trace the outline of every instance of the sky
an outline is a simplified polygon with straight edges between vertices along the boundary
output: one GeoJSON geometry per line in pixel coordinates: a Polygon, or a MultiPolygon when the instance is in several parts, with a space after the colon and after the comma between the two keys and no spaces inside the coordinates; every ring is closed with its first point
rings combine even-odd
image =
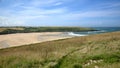
{"type": "Polygon", "coordinates": [[[74,26],[91,27],[120,27],[120,0],[0,0],[0,26],[74,26]]]}

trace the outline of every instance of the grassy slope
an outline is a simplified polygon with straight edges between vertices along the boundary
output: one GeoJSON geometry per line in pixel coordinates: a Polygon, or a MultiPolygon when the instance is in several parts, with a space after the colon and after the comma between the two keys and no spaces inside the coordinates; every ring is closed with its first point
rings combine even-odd
{"type": "Polygon", "coordinates": [[[72,31],[76,32],[80,31],[78,32],[83,31],[92,31],[95,29],[90,28],[76,27],[1,27],[0,30],[0,34],[4,34],[17,33],[22,33],[35,32],[72,32],[72,31]]]}
{"type": "Polygon", "coordinates": [[[0,32],[10,29],[13,30],[24,30],[24,28],[23,28],[17,27],[19,28],[15,27],[10,28],[4,27],[0,27],[0,32]]]}
{"type": "Polygon", "coordinates": [[[12,47],[14,48],[1,49],[0,52],[0,68],[93,68],[97,67],[102,68],[120,68],[120,32],[112,32],[114,33],[109,33],[97,35],[83,37],[79,37],[68,39],[54,41],[41,43],[36,44],[32,44],[28,46],[12,47]]]}

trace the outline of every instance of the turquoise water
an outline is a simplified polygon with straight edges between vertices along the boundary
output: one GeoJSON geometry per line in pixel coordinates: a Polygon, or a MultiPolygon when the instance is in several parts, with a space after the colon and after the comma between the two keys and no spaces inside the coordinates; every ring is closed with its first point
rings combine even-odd
{"type": "Polygon", "coordinates": [[[77,34],[80,35],[91,35],[95,34],[106,33],[111,32],[120,31],[120,27],[91,27],[97,30],[99,31],[93,31],[81,32],[72,32],[77,35],[77,34]]]}

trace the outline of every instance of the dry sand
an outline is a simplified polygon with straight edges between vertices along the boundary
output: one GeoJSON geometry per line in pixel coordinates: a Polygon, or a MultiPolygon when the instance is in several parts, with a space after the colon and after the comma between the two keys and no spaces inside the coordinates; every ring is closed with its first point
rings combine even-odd
{"type": "Polygon", "coordinates": [[[23,45],[36,43],[48,41],[56,40],[61,39],[74,37],[67,34],[68,33],[60,32],[42,32],[40,33],[20,33],[14,34],[0,35],[0,49],[5,48],[19,46],[23,45]]]}

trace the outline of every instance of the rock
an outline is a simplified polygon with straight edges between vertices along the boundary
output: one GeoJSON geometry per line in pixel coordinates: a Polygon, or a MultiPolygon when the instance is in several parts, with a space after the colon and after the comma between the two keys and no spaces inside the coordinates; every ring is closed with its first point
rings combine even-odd
{"type": "Polygon", "coordinates": [[[100,68],[98,66],[94,66],[94,68],[100,68]]]}

